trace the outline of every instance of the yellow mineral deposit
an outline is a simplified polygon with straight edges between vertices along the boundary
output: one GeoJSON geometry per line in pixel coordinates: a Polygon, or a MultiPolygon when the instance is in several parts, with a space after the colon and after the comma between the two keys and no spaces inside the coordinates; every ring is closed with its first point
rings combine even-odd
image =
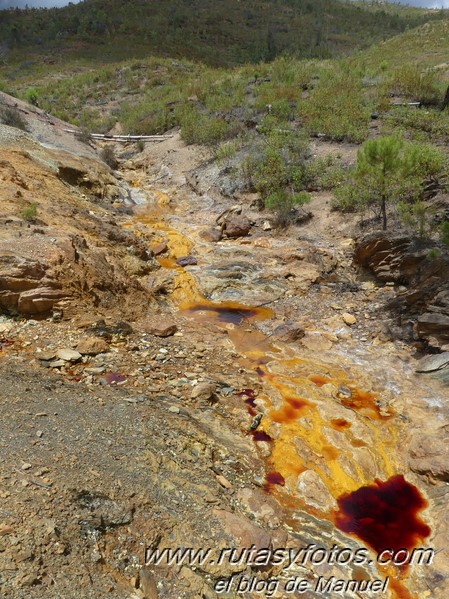
{"type": "MultiPolygon", "coordinates": [[[[314,515],[336,521],[337,510],[308,504],[297,490],[298,477],[307,471],[313,471],[328,491],[336,507],[338,498],[353,495],[358,489],[372,485],[374,479],[389,480],[401,471],[395,459],[398,433],[394,410],[387,407],[382,410],[376,394],[359,389],[342,368],[301,358],[291,347],[275,344],[269,337],[253,326],[255,322],[270,319],[273,315],[271,308],[246,306],[233,302],[214,303],[203,297],[194,276],[176,264],[176,260],[191,253],[194,243],[180,232],[170,227],[164,217],[169,202],[165,193],[155,192],[157,203],[155,208],[139,214],[134,221],[161,232],[161,239],[167,243],[168,255],[158,259],[162,267],[176,270],[174,289],[170,299],[174,306],[200,323],[208,323],[224,329],[240,356],[242,365],[257,372],[265,395],[258,395],[265,401],[266,411],[254,439],[268,441],[271,447],[271,454],[267,461],[267,488],[285,507],[305,509],[314,515]],[[333,403],[335,415],[332,419],[323,407],[333,403]]],[[[390,588],[398,598],[412,597],[396,579],[390,588]]],[[[384,575],[395,573],[384,570],[384,575]]]]}

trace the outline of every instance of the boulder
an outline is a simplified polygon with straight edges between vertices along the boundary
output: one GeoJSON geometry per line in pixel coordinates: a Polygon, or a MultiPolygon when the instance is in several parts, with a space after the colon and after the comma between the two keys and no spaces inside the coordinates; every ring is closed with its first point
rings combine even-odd
{"type": "Polygon", "coordinates": [[[297,323],[289,321],[276,327],[273,332],[272,336],[284,342],[294,342],[304,337],[305,331],[303,327],[297,323]]]}
{"type": "Polygon", "coordinates": [[[257,549],[270,548],[272,544],[272,540],[270,534],[246,518],[237,514],[220,509],[214,509],[212,512],[213,516],[219,521],[224,532],[233,539],[236,547],[243,548],[250,548],[253,544],[257,549]]]}
{"type": "Polygon", "coordinates": [[[342,316],[342,318],[345,324],[349,326],[350,326],[354,325],[357,321],[356,317],[353,315],[349,313],[343,313],[342,316]]]}
{"type": "Polygon", "coordinates": [[[66,295],[61,291],[59,283],[48,276],[48,265],[37,260],[11,253],[7,251],[0,251],[0,308],[13,311],[17,311],[25,315],[43,314],[50,312],[54,305],[66,295]]]}
{"type": "Polygon", "coordinates": [[[150,247],[154,256],[158,256],[159,255],[166,252],[168,248],[168,246],[166,242],[160,242],[150,247]]]}
{"type": "Polygon", "coordinates": [[[251,229],[251,222],[245,215],[241,214],[230,214],[225,220],[223,226],[223,231],[228,238],[233,238],[244,237],[248,235],[251,229]]]}
{"type": "Polygon", "coordinates": [[[65,295],[61,290],[48,287],[39,287],[34,289],[21,293],[18,299],[17,306],[19,312],[25,315],[42,314],[49,313],[57,302],[62,299],[65,295]]]}

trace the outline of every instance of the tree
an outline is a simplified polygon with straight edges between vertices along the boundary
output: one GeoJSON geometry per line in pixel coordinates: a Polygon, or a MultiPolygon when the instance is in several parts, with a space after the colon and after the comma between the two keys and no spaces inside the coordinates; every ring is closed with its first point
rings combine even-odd
{"type": "Polygon", "coordinates": [[[342,207],[355,209],[362,206],[371,205],[379,208],[382,219],[383,230],[387,230],[387,206],[402,201],[402,211],[404,215],[404,206],[410,206],[410,211],[415,203],[422,200],[425,183],[429,178],[437,176],[443,170],[444,158],[437,148],[433,146],[416,142],[408,142],[396,136],[389,136],[366,141],[359,150],[357,156],[357,163],[352,175],[351,181],[336,192],[337,201],[342,207]]]}

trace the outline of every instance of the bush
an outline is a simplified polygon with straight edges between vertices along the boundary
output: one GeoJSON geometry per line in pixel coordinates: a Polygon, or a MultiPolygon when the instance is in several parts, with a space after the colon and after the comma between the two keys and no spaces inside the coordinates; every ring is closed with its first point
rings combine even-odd
{"type": "Polygon", "coordinates": [[[322,72],[315,88],[311,93],[309,98],[299,100],[297,108],[299,116],[303,119],[306,129],[313,134],[323,134],[335,141],[345,141],[359,143],[366,139],[372,110],[365,103],[362,86],[362,79],[357,73],[346,68],[322,72]]]}
{"type": "Polygon", "coordinates": [[[75,138],[82,143],[86,144],[90,144],[91,140],[92,142],[92,137],[90,133],[87,129],[83,128],[82,128],[75,132],[75,138]]]}
{"type": "Polygon", "coordinates": [[[230,127],[224,118],[210,115],[210,114],[200,112],[196,107],[188,106],[182,110],[179,118],[181,127],[181,137],[189,144],[202,144],[210,146],[216,145],[227,137],[229,137],[231,132],[230,127]]]}
{"type": "Polygon", "coordinates": [[[394,71],[388,81],[388,85],[391,91],[397,95],[402,95],[412,100],[420,102],[425,105],[439,105],[440,101],[440,94],[436,82],[434,73],[430,71],[425,72],[421,72],[417,66],[411,65],[404,65],[394,71]]]}
{"type": "Polygon", "coordinates": [[[310,197],[308,193],[304,192],[297,193],[293,193],[283,190],[281,191],[273,192],[265,199],[265,207],[273,211],[275,215],[275,219],[274,223],[275,227],[281,229],[286,228],[297,221],[298,217],[297,208],[302,206],[305,204],[310,202],[310,197]]]}
{"type": "Polygon", "coordinates": [[[321,158],[317,158],[307,163],[305,170],[305,183],[308,189],[325,190],[331,190],[341,185],[347,177],[347,170],[342,165],[338,163],[334,156],[330,154],[321,158]]]}
{"type": "Polygon", "coordinates": [[[100,156],[103,161],[112,169],[116,169],[118,165],[118,162],[114,152],[113,148],[109,146],[105,146],[101,151],[100,156]]]}
{"type": "Polygon", "coordinates": [[[215,159],[220,163],[228,163],[236,154],[238,149],[238,145],[239,145],[237,140],[230,140],[222,143],[217,147],[214,153],[215,159]]]}
{"type": "Polygon", "coordinates": [[[25,92],[25,99],[31,104],[35,106],[39,106],[38,99],[38,93],[36,89],[31,87],[32,88],[28,88],[25,92]]]}
{"type": "Polygon", "coordinates": [[[387,229],[387,204],[399,204],[399,210],[408,227],[415,227],[419,235],[426,235],[425,212],[424,204],[418,201],[422,199],[426,181],[431,177],[436,178],[443,173],[445,159],[438,149],[428,144],[409,142],[394,136],[390,136],[369,140],[358,150],[356,167],[351,171],[351,178],[348,183],[336,190],[336,206],[346,210],[350,209],[354,210],[370,206],[380,211],[383,223],[383,229],[387,229]]]}
{"type": "Polygon", "coordinates": [[[406,202],[402,201],[397,204],[397,209],[404,226],[413,234],[417,236],[421,239],[429,239],[431,236],[433,227],[431,218],[433,214],[426,203],[420,200],[413,202],[406,202]]]}
{"type": "Polygon", "coordinates": [[[0,120],[3,124],[20,129],[24,131],[28,131],[28,127],[27,123],[20,113],[17,109],[9,108],[5,108],[0,111],[0,120]]]}
{"type": "Polygon", "coordinates": [[[20,217],[25,220],[29,222],[34,222],[36,218],[37,214],[37,209],[38,205],[36,202],[32,202],[30,205],[21,212],[20,217]]]}
{"type": "Polygon", "coordinates": [[[392,131],[395,129],[406,131],[415,139],[422,141],[430,140],[448,142],[449,140],[449,131],[447,125],[447,114],[438,110],[431,109],[427,110],[423,108],[418,110],[413,108],[405,107],[398,107],[385,116],[386,129],[392,131]]]}

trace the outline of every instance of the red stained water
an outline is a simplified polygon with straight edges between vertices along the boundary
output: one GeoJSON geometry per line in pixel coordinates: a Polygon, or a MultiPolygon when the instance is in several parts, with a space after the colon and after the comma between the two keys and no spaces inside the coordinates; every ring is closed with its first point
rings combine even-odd
{"type": "Polygon", "coordinates": [[[255,394],[254,390],[250,389],[244,389],[240,392],[236,394],[240,397],[246,397],[245,402],[248,406],[248,412],[251,416],[255,416],[257,414],[255,398],[255,394]]]}
{"type": "Polygon", "coordinates": [[[217,304],[205,301],[183,307],[185,310],[192,314],[199,312],[209,312],[215,317],[218,322],[225,323],[231,323],[239,326],[242,322],[250,320],[263,320],[271,317],[272,313],[271,309],[262,307],[249,307],[230,301],[217,304]]]}
{"type": "Polygon", "coordinates": [[[116,384],[121,383],[127,380],[128,379],[124,376],[114,372],[110,371],[105,374],[105,378],[108,384],[116,384]]]}
{"type": "Polygon", "coordinates": [[[340,431],[346,430],[347,429],[351,427],[351,423],[346,420],[342,418],[338,418],[336,419],[332,419],[330,422],[330,426],[334,429],[340,431]]]}
{"type": "Polygon", "coordinates": [[[283,486],[285,486],[285,480],[283,476],[278,472],[274,471],[270,472],[266,475],[266,482],[264,486],[265,491],[270,491],[274,485],[283,486]]]}
{"type": "Polygon", "coordinates": [[[341,403],[346,407],[367,415],[378,420],[387,420],[396,414],[390,407],[388,415],[383,415],[380,413],[380,409],[376,402],[378,397],[374,393],[362,391],[358,389],[351,388],[352,394],[349,398],[340,398],[341,403]]]}
{"type": "Polygon", "coordinates": [[[253,437],[254,441],[261,441],[271,443],[273,442],[273,439],[265,432],[261,430],[259,431],[258,432],[257,430],[252,432],[253,437]]]}
{"type": "Polygon", "coordinates": [[[419,517],[420,512],[427,506],[427,501],[423,498],[418,489],[406,481],[403,475],[396,475],[384,482],[376,479],[373,485],[360,488],[352,493],[343,495],[338,500],[339,511],[336,515],[335,525],[341,530],[355,535],[379,553],[386,549],[396,550],[403,548],[411,550],[430,534],[430,529],[419,517]]]}

